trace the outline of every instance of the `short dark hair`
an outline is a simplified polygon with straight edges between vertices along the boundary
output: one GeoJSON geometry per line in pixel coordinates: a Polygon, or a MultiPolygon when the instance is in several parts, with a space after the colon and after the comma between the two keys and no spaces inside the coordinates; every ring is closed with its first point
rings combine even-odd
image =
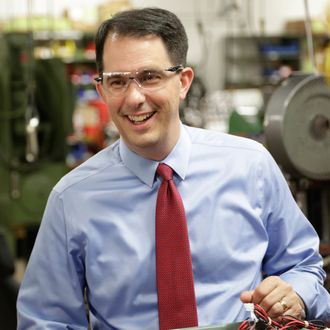
{"type": "Polygon", "coordinates": [[[123,11],[118,13],[109,19],[105,20],[100,26],[95,37],[96,49],[96,61],[97,69],[100,74],[103,70],[103,56],[104,44],[109,34],[117,33],[120,36],[143,37],[149,35],[154,35],[160,37],[163,41],[173,65],[186,65],[186,60],[188,48],[188,39],[184,27],[178,17],[173,13],[167,10],[158,8],[144,8],[142,9],[135,9],[123,11]]]}

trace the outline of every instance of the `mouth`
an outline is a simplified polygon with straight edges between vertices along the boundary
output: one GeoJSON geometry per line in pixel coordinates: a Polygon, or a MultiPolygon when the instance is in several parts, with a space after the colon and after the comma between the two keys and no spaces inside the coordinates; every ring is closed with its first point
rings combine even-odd
{"type": "Polygon", "coordinates": [[[153,116],[156,112],[152,112],[152,113],[137,115],[129,115],[127,116],[130,121],[134,124],[140,124],[145,122],[153,116]]]}

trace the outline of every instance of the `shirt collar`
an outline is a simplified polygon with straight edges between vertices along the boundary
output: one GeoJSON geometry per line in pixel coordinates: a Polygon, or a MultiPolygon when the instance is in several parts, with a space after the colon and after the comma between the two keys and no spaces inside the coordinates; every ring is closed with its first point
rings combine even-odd
{"type": "MultiPolygon", "coordinates": [[[[152,187],[154,181],[155,175],[156,170],[159,162],[147,159],[137,154],[129,149],[121,138],[119,147],[120,155],[126,167],[139,178],[139,179],[150,187],[152,187]]],[[[180,131],[180,135],[179,139],[174,147],[168,156],[160,162],[166,164],[170,166],[181,179],[184,180],[187,171],[189,158],[190,153],[191,143],[189,136],[184,125],[181,124],[180,131]]]]}

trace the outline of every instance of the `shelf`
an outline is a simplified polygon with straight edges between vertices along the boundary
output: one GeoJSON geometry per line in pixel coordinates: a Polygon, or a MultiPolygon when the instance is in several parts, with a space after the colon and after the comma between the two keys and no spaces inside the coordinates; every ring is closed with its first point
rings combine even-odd
{"type": "Polygon", "coordinates": [[[271,36],[267,37],[263,36],[243,36],[229,37],[225,38],[226,59],[225,74],[225,88],[235,88],[239,89],[244,88],[260,88],[263,86],[276,86],[287,72],[300,70],[302,59],[301,51],[302,47],[302,40],[301,36],[293,36],[271,36]]]}

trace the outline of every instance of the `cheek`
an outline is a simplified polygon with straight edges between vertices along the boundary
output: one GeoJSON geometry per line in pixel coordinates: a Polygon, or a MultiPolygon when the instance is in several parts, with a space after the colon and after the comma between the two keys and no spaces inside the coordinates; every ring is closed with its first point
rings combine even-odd
{"type": "Polygon", "coordinates": [[[108,107],[109,113],[110,111],[110,115],[115,115],[118,111],[118,109],[120,109],[122,101],[120,99],[112,98],[107,98],[106,103],[108,107]]]}
{"type": "Polygon", "coordinates": [[[170,94],[170,102],[174,111],[178,111],[179,109],[180,104],[183,99],[182,97],[181,99],[181,94],[179,89],[175,89],[172,92],[171,96],[170,94]]]}
{"type": "Polygon", "coordinates": [[[177,81],[177,82],[173,87],[171,92],[171,96],[174,102],[180,102],[185,98],[186,94],[183,88],[182,87],[181,81],[177,81]]]}
{"type": "Polygon", "coordinates": [[[168,102],[169,103],[174,104],[172,105],[180,103],[181,99],[181,89],[180,85],[181,85],[180,81],[175,81],[166,91],[166,96],[165,96],[168,102]]]}
{"type": "Polygon", "coordinates": [[[170,114],[174,115],[178,111],[180,102],[180,98],[177,91],[172,89],[172,93],[167,91],[167,93],[162,94],[158,99],[154,99],[154,103],[159,105],[158,106],[158,107],[163,109],[163,111],[164,115],[168,116],[170,114]]]}

